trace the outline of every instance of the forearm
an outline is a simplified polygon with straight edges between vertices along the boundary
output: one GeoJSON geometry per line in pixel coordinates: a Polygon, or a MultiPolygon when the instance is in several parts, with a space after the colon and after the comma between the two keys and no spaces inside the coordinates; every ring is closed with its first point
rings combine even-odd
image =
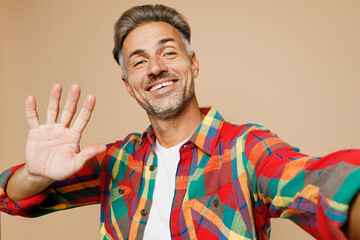
{"type": "Polygon", "coordinates": [[[11,200],[16,202],[24,200],[37,194],[41,192],[47,188],[47,187],[53,183],[53,181],[49,179],[42,177],[38,176],[34,176],[27,173],[24,165],[12,175],[7,184],[6,193],[11,200]]]}
{"type": "MultiPolygon", "coordinates": [[[[346,231],[340,228],[344,221],[344,213],[352,198],[358,193],[360,185],[359,168],[360,150],[344,150],[332,153],[321,158],[312,158],[297,152],[290,148],[282,147],[283,142],[269,132],[253,130],[246,141],[245,146],[245,155],[254,166],[256,178],[255,186],[260,194],[258,194],[260,202],[259,207],[264,201],[265,210],[269,209],[270,216],[277,217],[279,216],[291,219],[316,238],[323,239],[344,239],[346,231]],[[270,208],[268,208],[269,199],[272,199],[270,208]],[[252,146],[263,146],[261,148],[252,146]],[[313,209],[317,209],[315,213],[313,209]]],[[[350,221],[355,226],[349,227],[348,237],[356,234],[351,231],[359,231],[358,221],[355,219],[350,221]]],[[[360,213],[352,213],[350,217],[359,219],[360,213]]],[[[356,206],[350,210],[356,212],[356,206]]]]}
{"type": "Polygon", "coordinates": [[[359,224],[360,220],[360,193],[358,193],[351,205],[349,210],[349,214],[348,221],[344,230],[348,239],[353,240],[359,240],[360,238],[360,228],[359,224]]]}

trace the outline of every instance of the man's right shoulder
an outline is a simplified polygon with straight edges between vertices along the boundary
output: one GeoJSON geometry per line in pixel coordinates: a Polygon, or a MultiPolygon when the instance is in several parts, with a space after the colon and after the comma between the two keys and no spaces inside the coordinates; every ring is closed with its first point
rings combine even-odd
{"type": "Polygon", "coordinates": [[[115,153],[121,151],[126,151],[130,154],[137,151],[140,147],[140,145],[144,145],[142,143],[142,134],[138,133],[129,133],[124,139],[120,140],[118,140],[115,142],[107,144],[107,150],[101,154],[100,155],[104,154],[112,156],[115,153]]]}
{"type": "Polygon", "coordinates": [[[141,152],[146,151],[142,148],[146,145],[147,140],[145,138],[144,142],[142,138],[143,135],[139,133],[129,133],[124,139],[108,144],[107,145],[107,150],[97,156],[98,160],[98,162],[107,161],[108,161],[112,158],[118,159],[122,157],[119,155],[126,155],[126,156],[130,155],[135,154],[139,151],[141,152]]]}

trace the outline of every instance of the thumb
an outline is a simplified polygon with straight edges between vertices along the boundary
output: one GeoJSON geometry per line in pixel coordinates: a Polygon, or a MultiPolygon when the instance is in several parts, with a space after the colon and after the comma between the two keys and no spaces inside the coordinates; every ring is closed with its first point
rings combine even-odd
{"type": "Polygon", "coordinates": [[[93,144],[86,147],[80,152],[77,155],[78,169],[82,168],[82,167],[85,163],[88,160],[103,152],[107,149],[106,145],[102,144],[93,144]]]}

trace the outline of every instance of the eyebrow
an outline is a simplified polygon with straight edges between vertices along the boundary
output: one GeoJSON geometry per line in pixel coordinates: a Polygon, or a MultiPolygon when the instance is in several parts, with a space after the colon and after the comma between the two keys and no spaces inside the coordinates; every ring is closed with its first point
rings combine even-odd
{"type": "Polygon", "coordinates": [[[170,37],[168,38],[162,39],[158,41],[156,45],[159,45],[157,46],[162,45],[163,45],[167,43],[167,42],[171,42],[175,41],[175,39],[170,37]]]}
{"type": "Polygon", "coordinates": [[[127,58],[130,58],[135,55],[140,54],[141,54],[146,51],[142,49],[138,49],[130,53],[129,57],[127,58]]]}
{"type": "MultiPolygon", "coordinates": [[[[169,38],[165,38],[160,40],[155,44],[158,46],[160,46],[166,44],[167,42],[171,42],[175,41],[175,39],[170,37],[169,38]]],[[[138,49],[130,53],[128,58],[131,58],[132,56],[144,53],[146,51],[143,49],[138,49]]]]}

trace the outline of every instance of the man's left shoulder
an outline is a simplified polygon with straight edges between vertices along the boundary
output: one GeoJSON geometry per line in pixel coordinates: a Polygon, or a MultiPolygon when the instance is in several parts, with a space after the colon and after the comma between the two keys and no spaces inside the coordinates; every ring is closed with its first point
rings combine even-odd
{"type": "Polygon", "coordinates": [[[223,139],[234,139],[246,137],[250,132],[255,131],[259,131],[272,132],[271,130],[261,125],[253,123],[247,123],[245,124],[239,125],[224,121],[224,122],[221,133],[223,139]]]}

